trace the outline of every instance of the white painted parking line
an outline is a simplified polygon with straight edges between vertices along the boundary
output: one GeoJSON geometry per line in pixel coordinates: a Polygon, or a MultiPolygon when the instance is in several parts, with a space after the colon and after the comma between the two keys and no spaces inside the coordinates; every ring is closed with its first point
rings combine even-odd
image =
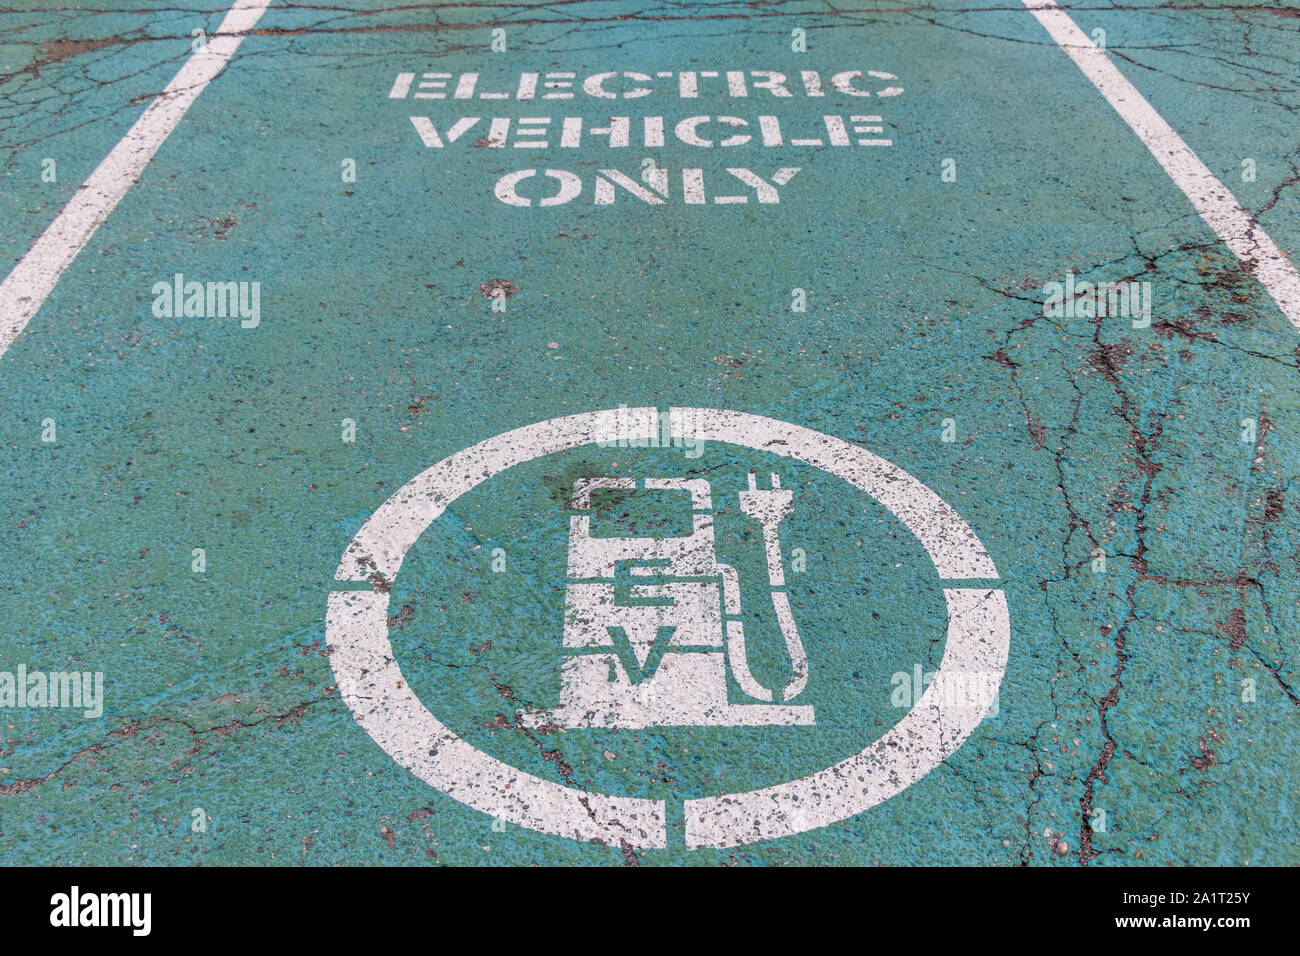
{"type": "Polygon", "coordinates": [[[1289,320],[1300,332],[1300,277],[1294,265],[1180,137],[1108,58],[1053,0],[1021,0],[1030,11],[1133,130],[1213,230],[1266,289],[1289,320]]]}
{"type": "Polygon", "coordinates": [[[271,0],[236,0],[217,30],[200,49],[193,53],[163,92],[158,96],[91,175],[0,286],[0,356],[9,347],[41,307],[63,273],[132,186],[205,87],[214,79],[266,10],[271,0]]]}

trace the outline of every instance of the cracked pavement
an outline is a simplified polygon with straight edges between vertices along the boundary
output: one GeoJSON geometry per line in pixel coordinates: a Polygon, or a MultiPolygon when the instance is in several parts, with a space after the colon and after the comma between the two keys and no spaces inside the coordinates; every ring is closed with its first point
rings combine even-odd
{"type": "MultiPolygon", "coordinates": [[[[23,707],[0,710],[0,863],[353,864],[357,863],[1283,865],[1300,864],[1294,802],[1300,757],[1296,636],[1300,631],[1300,333],[1030,13],[1014,3],[799,2],[273,3],[2,359],[5,547],[0,550],[0,669],[103,671],[104,716],[23,707]],[[582,843],[499,824],[409,774],[356,725],[332,672],[324,615],[343,549],[383,501],[430,464],[511,428],[619,404],[737,409],[793,423],[857,444],[915,476],[961,514],[995,562],[1010,610],[1011,646],[997,711],[929,775],[867,812],[807,833],[720,850],[684,848],[682,799],[775,784],[853,755],[900,720],[892,676],[939,667],[947,616],[935,566],[896,517],[809,466],[780,465],[797,499],[781,539],[808,559],[788,590],[808,650],[816,728],[660,727],[598,731],[522,726],[517,713],[556,701],[570,488],[583,475],[695,474],[730,494],[774,458],[713,445],[696,461],[673,450],[593,449],[531,461],[457,499],[410,551],[387,592],[389,638],[411,688],[455,734],[510,765],[575,790],[667,800],[667,849],[582,843]],[[893,99],[729,97],[720,85],[687,102],[671,90],[628,101],[472,102],[390,99],[399,72],[479,72],[489,88],[508,88],[522,71],[886,71],[904,88],[893,99]],[[798,138],[825,114],[880,113],[889,148],[645,147],[638,118],[772,113],[798,138]],[[606,167],[638,179],[649,156],[670,172],[701,166],[709,190],[725,166],[802,167],[774,204],[593,203],[593,176],[606,167]],[[490,116],[634,117],[630,146],[500,150],[475,144],[490,116]],[[152,286],[174,276],[261,282],[261,323],[154,314],[152,286]],[[1151,284],[1150,327],[1116,316],[1046,314],[1044,288],[1069,274],[1092,283],[1151,284]],[[551,208],[511,208],[492,194],[505,171],[571,169],[585,184],[577,201],[551,208]],[[465,139],[431,150],[412,129],[410,116],[485,118],[465,139]],[[807,312],[791,313],[791,290],[806,290],[807,312]]],[[[15,2],[0,9],[0,252],[6,275],[190,55],[193,30],[215,31],[226,6],[104,0],[88,10],[15,2]]],[[[1287,5],[1156,1],[1062,3],[1263,229],[1295,261],[1300,242],[1300,13],[1287,5]]],[[[718,519],[718,547],[739,572],[748,629],[773,634],[760,537],[732,508],[718,519]]],[[[670,522],[616,501],[605,516],[622,534],[670,522]]],[[[783,667],[779,642],[755,640],[755,670],[776,681],[783,667]]]]}

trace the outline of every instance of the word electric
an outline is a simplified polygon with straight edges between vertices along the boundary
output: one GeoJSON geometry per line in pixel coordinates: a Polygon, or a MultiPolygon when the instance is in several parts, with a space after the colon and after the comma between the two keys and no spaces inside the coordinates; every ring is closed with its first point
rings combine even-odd
{"type": "MultiPolygon", "coordinates": [[[[397,75],[389,94],[389,99],[413,99],[548,100],[572,99],[579,94],[600,99],[637,99],[664,90],[683,99],[694,99],[702,95],[723,95],[734,98],[767,95],[778,98],[823,97],[829,94],[819,71],[803,70],[796,79],[774,70],[659,72],[652,75],[634,71],[609,71],[590,75],[580,80],[574,72],[520,73],[518,82],[486,88],[478,73],[402,72],[397,75]]],[[[829,93],[858,97],[893,97],[904,91],[893,74],[877,71],[849,70],[833,74],[829,80],[829,93]]]]}

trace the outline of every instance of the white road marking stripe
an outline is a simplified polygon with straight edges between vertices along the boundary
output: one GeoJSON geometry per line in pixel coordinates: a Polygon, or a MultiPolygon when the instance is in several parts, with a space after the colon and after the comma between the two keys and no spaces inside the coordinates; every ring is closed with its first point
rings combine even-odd
{"type": "Polygon", "coordinates": [[[1243,264],[1258,279],[1293,325],[1300,331],[1300,275],[1293,264],[1163,118],[1154,109],[1109,59],[1053,0],[1021,0],[1142,141],[1204,219],[1243,264]]]}
{"type": "Polygon", "coordinates": [[[42,306],[62,275],[130,188],[206,86],[217,75],[268,7],[270,0],[237,0],[201,50],[194,52],[160,96],[155,99],[118,144],[109,153],[0,286],[0,356],[8,348],[42,306]]]}

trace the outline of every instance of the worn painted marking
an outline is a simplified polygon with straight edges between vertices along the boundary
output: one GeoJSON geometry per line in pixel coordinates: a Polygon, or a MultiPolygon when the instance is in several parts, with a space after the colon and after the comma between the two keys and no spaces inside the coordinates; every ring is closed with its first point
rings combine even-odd
{"type": "MultiPolygon", "coordinates": [[[[518,770],[478,750],[439,721],[416,696],[395,658],[388,632],[387,586],[371,591],[334,591],[329,598],[325,637],[341,695],[365,731],[404,768],[466,805],[525,827],[570,838],[656,848],[666,847],[665,801],[617,797],[569,788],[518,770]]],[[[1005,670],[1010,648],[1010,619],[1002,589],[947,587],[948,631],[942,663],[926,693],[893,730],[844,762],[776,787],[685,802],[688,848],[732,846],[821,827],[864,811],[922,778],[956,750],[982,721],[1005,670]]],[[[335,577],[340,580],[394,579],[405,555],[428,526],[460,495],[514,466],[553,453],[600,442],[650,438],[660,426],[657,408],[627,408],[566,416],[509,431],[448,457],[410,480],[371,516],[348,547],[335,577]]],[[[941,499],[913,476],[855,445],[808,429],[762,416],[715,409],[673,408],[669,411],[671,435],[723,442],[788,457],[825,470],[883,503],[921,541],[941,578],[997,577],[996,568],[969,526],[941,499]]]]}
{"type": "Polygon", "coordinates": [[[1053,0],[1021,0],[1030,11],[1133,130],[1214,231],[1267,290],[1289,320],[1300,332],[1300,276],[1292,263],[1166,121],[1155,110],[1109,59],[1053,0]]]}
{"type": "Polygon", "coordinates": [[[634,848],[662,848],[667,844],[664,801],[608,796],[567,787],[518,770],[474,748],[439,721],[416,696],[393,657],[387,626],[388,595],[378,592],[355,591],[330,593],[326,624],[332,664],[342,696],[364,730],[403,767],[460,802],[518,826],[577,839],[626,844],[634,848]]]}
{"type": "Polygon", "coordinates": [[[984,718],[989,708],[986,690],[993,678],[1000,682],[1008,660],[1010,640],[1009,608],[1003,590],[982,588],[944,588],[950,623],[943,658],[930,686],[900,722],[865,749],[838,764],[798,780],[762,789],[685,801],[687,846],[691,849],[733,846],[761,839],[774,839],[826,826],[874,807],[922,778],[958,749],[984,718]]]}
{"type": "Polygon", "coordinates": [[[237,0],[209,40],[192,54],[173,79],[110,152],[0,285],[0,356],[9,347],[42,306],[64,272],[119,203],[207,85],[214,79],[266,10],[271,0],[237,0]]]}

